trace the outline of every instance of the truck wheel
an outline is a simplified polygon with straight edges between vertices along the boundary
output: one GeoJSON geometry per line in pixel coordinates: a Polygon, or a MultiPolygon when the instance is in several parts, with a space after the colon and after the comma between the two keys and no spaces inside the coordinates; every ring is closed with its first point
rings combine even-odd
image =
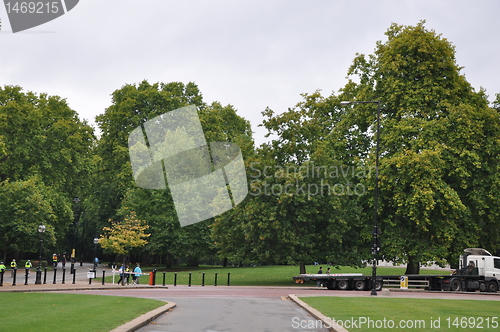
{"type": "Polygon", "coordinates": [[[335,280],[328,280],[327,285],[327,289],[331,290],[335,290],[335,280]]]}
{"type": "Polygon", "coordinates": [[[354,289],[358,291],[362,291],[364,290],[366,285],[364,280],[356,280],[354,283],[354,289]]]}
{"type": "Polygon", "coordinates": [[[383,281],[377,280],[375,282],[375,290],[377,291],[381,291],[383,287],[383,281]]]}
{"type": "Polygon", "coordinates": [[[337,289],[342,290],[348,290],[349,288],[349,281],[347,280],[339,280],[337,283],[337,289]]]}
{"type": "Polygon", "coordinates": [[[498,290],[498,284],[495,280],[491,280],[488,284],[488,292],[491,292],[496,293],[498,290]]]}
{"type": "Polygon", "coordinates": [[[487,291],[487,287],[486,283],[481,281],[479,284],[479,288],[480,292],[485,292],[487,291]]]}
{"type": "Polygon", "coordinates": [[[460,280],[456,279],[453,279],[450,284],[450,291],[461,291],[461,289],[462,289],[460,280]]]}

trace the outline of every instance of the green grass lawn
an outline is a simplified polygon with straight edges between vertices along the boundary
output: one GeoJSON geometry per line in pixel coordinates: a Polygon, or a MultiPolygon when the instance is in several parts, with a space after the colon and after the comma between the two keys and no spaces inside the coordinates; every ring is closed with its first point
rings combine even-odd
{"type": "Polygon", "coordinates": [[[165,302],[156,300],[126,297],[102,296],[78,294],[43,293],[17,293],[1,292],[0,297],[0,331],[28,331],[49,332],[80,331],[84,332],[109,331],[143,314],[166,304],[165,302]]]}
{"type": "MultiPolygon", "coordinates": [[[[355,298],[347,297],[303,297],[302,300],[318,310],[326,316],[336,320],[345,322],[350,326],[344,325],[349,331],[375,331],[380,332],[398,330],[402,331],[406,330],[414,332],[425,331],[500,331],[500,301],[447,300],[435,299],[413,299],[391,298],[359,297],[355,298]],[[352,322],[358,324],[353,329],[352,322]]],[[[307,326],[304,321],[302,326],[307,326]]]]}
{"type": "MultiPolygon", "coordinates": [[[[205,273],[205,285],[214,285],[215,281],[215,273],[217,273],[217,285],[227,285],[228,279],[228,273],[230,273],[230,284],[236,286],[296,286],[313,285],[313,283],[305,284],[295,284],[291,277],[299,275],[299,266],[294,266],[278,265],[276,266],[240,267],[229,267],[229,268],[205,266],[194,268],[179,267],[172,269],[157,269],[156,284],[161,285],[163,281],[163,272],[165,272],[165,281],[166,285],[173,285],[175,273],[177,273],[177,285],[188,285],[189,273],[191,273],[191,285],[202,285],[203,273],[205,273]]],[[[365,275],[371,275],[372,271],[371,267],[360,268],[358,269],[350,267],[341,267],[340,269],[332,268],[331,273],[361,273],[365,275]]],[[[378,275],[403,275],[406,268],[390,267],[380,267],[376,269],[378,275]]],[[[450,274],[449,270],[428,270],[422,269],[420,274],[450,274]]],[[[316,273],[320,267],[311,265],[306,267],[308,273],[316,273]]],[[[142,284],[149,284],[149,276],[144,276],[140,278],[142,284]]],[[[110,284],[113,280],[108,275],[105,282],[110,284]]],[[[143,271],[150,272],[151,268],[143,268],[143,271]]],[[[98,278],[94,282],[101,282],[103,278],[98,278]]],[[[326,272],[327,266],[323,265],[323,271],[326,272]]],[[[115,282],[118,281],[119,276],[115,275],[115,282]]]]}

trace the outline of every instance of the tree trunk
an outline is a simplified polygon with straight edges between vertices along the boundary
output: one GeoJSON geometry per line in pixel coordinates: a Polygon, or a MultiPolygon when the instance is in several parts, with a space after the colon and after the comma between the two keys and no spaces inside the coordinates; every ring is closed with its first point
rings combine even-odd
{"type": "Polygon", "coordinates": [[[226,268],[227,266],[228,259],[227,258],[228,257],[224,258],[223,263],[223,267],[226,268]]]}
{"type": "Polygon", "coordinates": [[[409,257],[405,274],[417,274],[418,276],[420,269],[420,264],[416,257],[414,256],[409,256],[408,259],[409,257]]]}
{"type": "Polygon", "coordinates": [[[198,267],[199,265],[198,258],[194,257],[188,257],[188,259],[187,266],[190,267],[198,267]]]}
{"type": "Polygon", "coordinates": [[[166,256],[166,267],[170,269],[171,268],[172,268],[174,260],[173,255],[171,253],[167,253],[166,256]]]}
{"type": "Polygon", "coordinates": [[[300,262],[300,274],[306,274],[306,267],[304,262],[300,262]]]}

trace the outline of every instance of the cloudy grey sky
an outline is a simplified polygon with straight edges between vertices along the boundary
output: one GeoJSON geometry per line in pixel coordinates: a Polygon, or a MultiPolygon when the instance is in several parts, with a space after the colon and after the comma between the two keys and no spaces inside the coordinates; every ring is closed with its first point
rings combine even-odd
{"type": "Polygon", "coordinates": [[[20,85],[26,90],[60,96],[67,99],[69,105],[90,123],[111,104],[110,94],[125,84],[139,82],[145,79],[151,82],[195,82],[203,93],[205,102],[219,101],[223,104],[233,104],[241,116],[251,121],[257,144],[263,143],[265,131],[257,127],[263,120],[261,113],[267,106],[280,114],[301,100],[300,93],[311,93],[319,89],[325,96],[341,88],[346,82],[346,72],[356,53],[372,53],[378,40],[386,41],[384,33],[392,23],[412,25],[426,19],[426,27],[441,34],[455,45],[457,62],[468,80],[476,89],[485,88],[491,100],[500,90],[500,33],[500,0],[467,1],[463,0],[376,0],[255,0],[249,1],[221,0],[80,0],[78,5],[62,17],[24,32],[12,33],[4,5],[0,7],[2,29],[0,33],[0,85],[20,85]]]}

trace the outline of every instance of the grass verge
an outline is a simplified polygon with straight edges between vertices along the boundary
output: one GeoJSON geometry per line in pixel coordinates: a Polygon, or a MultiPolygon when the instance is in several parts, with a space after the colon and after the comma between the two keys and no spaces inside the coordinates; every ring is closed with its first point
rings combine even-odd
{"type": "MultiPolygon", "coordinates": [[[[449,300],[435,299],[416,299],[359,297],[355,298],[339,297],[301,297],[300,299],[329,317],[333,319],[350,331],[375,331],[380,332],[397,330],[417,332],[430,331],[500,331],[500,301],[449,300]]],[[[303,328],[310,324],[318,324],[313,320],[308,322],[302,322],[303,328]]]]}
{"type": "Polygon", "coordinates": [[[1,331],[27,331],[48,332],[56,331],[60,332],[71,331],[93,332],[102,331],[109,331],[149,311],[165,305],[164,301],[137,298],[75,294],[37,293],[7,293],[1,293],[0,311],[1,331]]]}

